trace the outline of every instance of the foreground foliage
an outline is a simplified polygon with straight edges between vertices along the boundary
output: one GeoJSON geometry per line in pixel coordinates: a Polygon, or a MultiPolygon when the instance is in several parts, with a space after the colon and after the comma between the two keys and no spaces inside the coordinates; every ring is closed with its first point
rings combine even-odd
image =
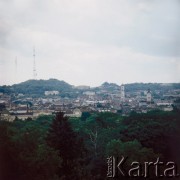
{"type": "Polygon", "coordinates": [[[0,179],[5,180],[34,180],[83,179],[106,179],[107,169],[106,157],[111,156],[119,157],[122,156],[128,156],[130,161],[134,160],[139,161],[153,161],[159,157],[165,162],[169,160],[174,161],[180,166],[180,158],[179,154],[180,150],[180,112],[172,112],[152,111],[145,114],[132,113],[129,117],[123,117],[117,114],[111,113],[101,113],[87,114],[81,118],[70,118],[64,117],[63,113],[57,113],[56,116],[41,116],[35,120],[28,119],[24,121],[17,119],[13,122],[0,121],[0,179]]]}

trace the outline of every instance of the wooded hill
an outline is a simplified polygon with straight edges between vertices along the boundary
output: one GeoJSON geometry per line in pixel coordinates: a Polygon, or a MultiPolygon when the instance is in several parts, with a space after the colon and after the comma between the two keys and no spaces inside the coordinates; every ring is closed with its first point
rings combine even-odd
{"type": "MultiPolygon", "coordinates": [[[[51,79],[47,80],[30,80],[17,84],[11,85],[13,86],[9,86],[3,85],[5,86],[0,86],[0,92],[11,94],[12,93],[19,93],[37,95],[44,95],[45,90],[46,91],[51,91],[53,90],[61,92],[62,94],[67,93],[72,93],[70,94],[76,93],[78,89],[77,90],[75,86],[71,85],[64,81],[55,79],[51,79]]],[[[142,90],[142,91],[150,89],[153,91],[156,90],[166,91],[174,89],[180,89],[180,83],[170,83],[172,84],[166,83],[167,84],[161,83],[132,83],[130,84],[125,84],[124,83],[126,92],[132,92],[142,90]]],[[[120,89],[120,85],[113,83],[104,82],[103,84],[97,87],[91,89],[94,91],[102,90],[102,89],[110,91],[116,90],[116,91],[120,89]]]]}

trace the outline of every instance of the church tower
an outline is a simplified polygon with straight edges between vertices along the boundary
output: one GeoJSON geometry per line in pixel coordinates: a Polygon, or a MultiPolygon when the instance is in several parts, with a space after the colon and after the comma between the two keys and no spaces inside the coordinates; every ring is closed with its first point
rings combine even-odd
{"type": "Polygon", "coordinates": [[[125,98],[125,87],[122,83],[120,91],[121,95],[121,101],[124,102],[125,98]]]}
{"type": "Polygon", "coordinates": [[[152,101],[152,97],[150,89],[148,89],[147,96],[146,95],[147,103],[151,103],[152,101]]]}

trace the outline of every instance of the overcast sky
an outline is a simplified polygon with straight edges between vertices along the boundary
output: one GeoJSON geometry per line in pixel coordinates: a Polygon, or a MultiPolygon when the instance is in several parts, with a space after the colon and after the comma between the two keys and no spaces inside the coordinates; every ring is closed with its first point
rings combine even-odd
{"type": "Polygon", "coordinates": [[[17,83],[33,78],[33,46],[35,46],[36,54],[36,58],[37,79],[43,79],[56,78],[67,82],[74,85],[84,85],[97,86],[106,81],[119,84],[123,83],[140,82],[180,82],[180,0],[0,0],[0,85],[17,83]],[[17,68],[14,62],[17,56],[17,68]]]}

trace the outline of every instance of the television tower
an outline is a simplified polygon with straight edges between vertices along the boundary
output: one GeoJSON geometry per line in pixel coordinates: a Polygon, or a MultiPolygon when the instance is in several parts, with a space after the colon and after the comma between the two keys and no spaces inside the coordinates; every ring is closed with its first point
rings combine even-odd
{"type": "Polygon", "coordinates": [[[33,48],[33,61],[34,59],[33,68],[33,79],[36,79],[37,75],[36,67],[35,56],[35,48],[33,48]]]}

